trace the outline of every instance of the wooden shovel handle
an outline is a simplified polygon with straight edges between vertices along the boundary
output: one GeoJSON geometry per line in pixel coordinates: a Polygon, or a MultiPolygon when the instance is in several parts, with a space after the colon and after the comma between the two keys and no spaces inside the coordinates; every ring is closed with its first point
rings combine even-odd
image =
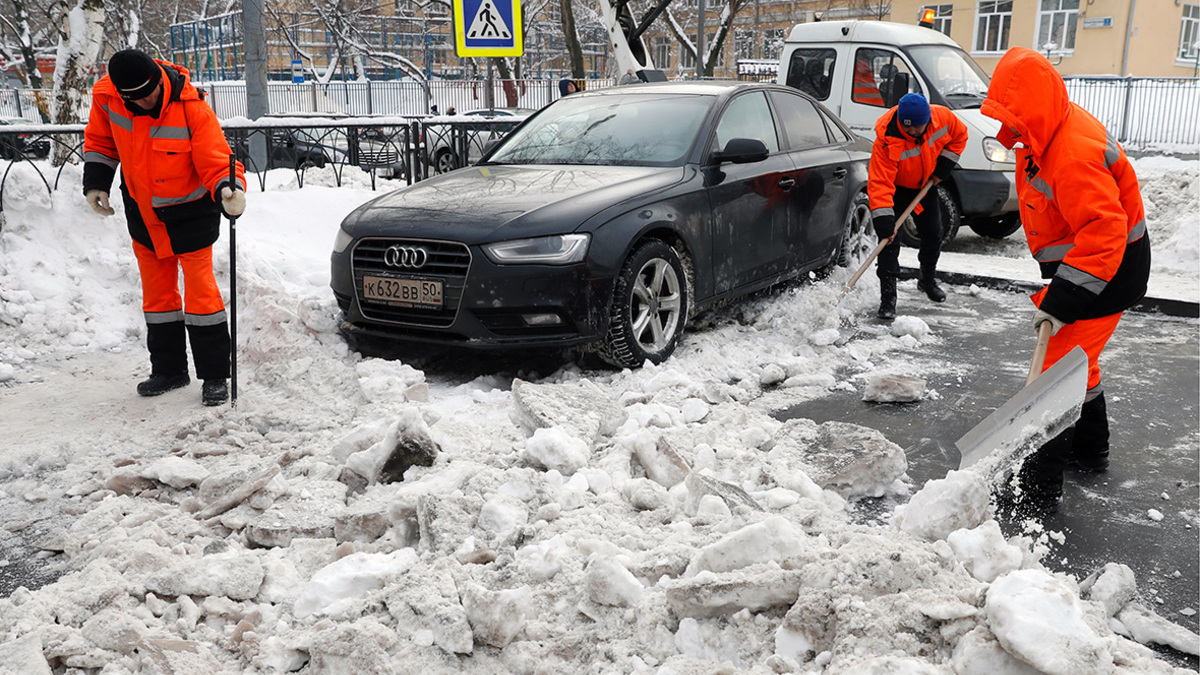
{"type": "MultiPolygon", "coordinates": [[[[845,286],[838,299],[838,303],[850,291],[882,251],[892,241],[891,237],[881,241],[864,261],[845,286]]],[[[910,214],[933,186],[932,180],[926,182],[912,201],[896,220],[892,236],[893,238],[910,214]]]]}
{"type": "Polygon", "coordinates": [[[1031,384],[1042,371],[1050,337],[1053,329],[1053,325],[1051,321],[1045,321],[1038,325],[1038,338],[1025,385],[1031,384]]]}

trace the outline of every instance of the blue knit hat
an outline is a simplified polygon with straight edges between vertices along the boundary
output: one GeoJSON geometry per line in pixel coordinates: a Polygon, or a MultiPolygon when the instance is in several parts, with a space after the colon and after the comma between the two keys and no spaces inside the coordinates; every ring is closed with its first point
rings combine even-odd
{"type": "Polygon", "coordinates": [[[897,116],[900,124],[906,126],[918,126],[926,124],[930,121],[931,115],[930,107],[925,97],[918,93],[908,93],[901,98],[898,104],[897,116]]]}

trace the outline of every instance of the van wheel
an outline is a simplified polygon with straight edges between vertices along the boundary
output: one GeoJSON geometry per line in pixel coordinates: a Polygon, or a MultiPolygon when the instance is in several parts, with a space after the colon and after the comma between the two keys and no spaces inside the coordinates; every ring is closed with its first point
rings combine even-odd
{"type": "Polygon", "coordinates": [[[615,284],[610,312],[610,326],[598,353],[603,360],[615,366],[630,368],[640,367],[646,360],[657,365],[670,356],[678,344],[685,326],[689,302],[687,277],[681,260],[676,250],[661,240],[653,239],[640,244],[627,259],[615,284]]]}
{"type": "MultiPolygon", "coordinates": [[[[940,246],[944,247],[954,239],[962,223],[961,212],[955,196],[951,189],[940,183],[936,188],[939,200],[941,221],[943,229],[943,236],[940,246]]],[[[900,229],[898,237],[904,246],[919,248],[920,241],[915,222],[910,215],[900,229]]],[[[902,209],[908,207],[906,205],[897,205],[902,209]]]]}
{"type": "Polygon", "coordinates": [[[971,221],[969,225],[970,229],[981,236],[996,239],[1002,239],[1012,234],[1022,227],[1018,213],[1010,213],[994,218],[980,219],[971,221]]]}

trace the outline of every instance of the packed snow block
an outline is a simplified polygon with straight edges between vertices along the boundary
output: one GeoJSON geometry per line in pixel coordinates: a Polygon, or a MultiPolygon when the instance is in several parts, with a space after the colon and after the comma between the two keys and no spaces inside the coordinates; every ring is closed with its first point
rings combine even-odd
{"type": "MultiPolygon", "coordinates": [[[[199,484],[199,499],[206,505],[197,515],[201,520],[219,515],[249,500],[265,488],[281,472],[278,463],[266,467],[252,466],[245,466],[218,474],[212,474],[199,484]]],[[[269,501],[273,496],[263,500],[269,501]]]]}
{"type": "Polygon", "coordinates": [[[805,533],[780,516],[771,516],[759,522],[748,525],[699,550],[689,564],[684,574],[689,577],[695,576],[701,572],[728,572],[763,563],[789,563],[782,566],[794,566],[794,562],[807,556],[814,548],[805,533]]]}
{"type": "Polygon", "coordinates": [[[306,480],[297,492],[275,502],[265,511],[248,522],[244,531],[249,542],[256,546],[267,548],[288,546],[294,538],[330,538],[334,536],[334,515],[345,509],[346,486],[338,481],[324,480],[306,480]]]}
{"type": "Polygon", "coordinates": [[[389,426],[382,439],[365,450],[353,453],[346,458],[345,467],[370,483],[387,483],[403,481],[405,471],[414,466],[432,466],[440,450],[439,446],[432,438],[428,427],[419,409],[411,407],[404,410],[393,424],[389,426]]]}
{"type": "Polygon", "coordinates": [[[401,643],[400,635],[373,616],[368,616],[352,622],[322,622],[314,627],[311,642],[306,649],[310,658],[308,665],[304,670],[332,675],[391,675],[397,672],[396,660],[393,654],[401,643]]]}
{"type": "Polygon", "coordinates": [[[1115,617],[1131,638],[1140,643],[1165,645],[1184,653],[1194,655],[1200,655],[1200,635],[1161,617],[1141,603],[1130,602],[1115,617]]]}
{"type": "Polygon", "coordinates": [[[1113,617],[1125,607],[1136,596],[1137,586],[1135,574],[1126,564],[1108,563],[1101,568],[1095,571],[1079,584],[1083,598],[1103,604],[1107,617],[1113,617]]]}
{"type": "Polygon", "coordinates": [[[1005,651],[992,633],[985,627],[979,626],[967,633],[955,644],[950,663],[955,675],[1042,675],[1038,670],[1019,660],[1005,651]]]}
{"type": "Polygon", "coordinates": [[[683,482],[691,470],[691,464],[687,457],[691,456],[694,445],[694,434],[691,430],[675,428],[660,434],[655,443],[639,442],[634,445],[634,455],[650,479],[668,488],[683,482]]]}
{"type": "Polygon", "coordinates": [[[149,675],[210,675],[214,673],[222,672],[222,666],[209,650],[208,646],[202,643],[188,640],[170,639],[150,639],[142,642],[138,649],[142,658],[140,672],[149,675]]]}
{"type": "Polygon", "coordinates": [[[355,506],[335,515],[333,523],[333,530],[334,538],[340,542],[373,542],[385,534],[391,525],[388,515],[386,505],[374,504],[368,504],[364,506],[355,506]]]}
{"type": "Polygon", "coordinates": [[[145,588],[160,597],[199,596],[222,596],[237,600],[249,600],[257,595],[264,578],[265,573],[261,562],[257,556],[248,552],[231,551],[224,553],[196,558],[184,558],[157,572],[148,575],[144,582],[145,588]]]}
{"type": "Polygon", "coordinates": [[[950,470],[945,478],[929,480],[906,504],[897,507],[892,519],[893,526],[915,537],[929,541],[943,540],[956,530],[976,528],[989,518],[991,513],[989,487],[984,478],[976,472],[967,470],[950,470]]]}
{"type": "Polygon", "coordinates": [[[417,561],[417,553],[412,549],[407,548],[388,553],[353,553],[323,567],[314,574],[293,606],[293,615],[300,620],[318,613],[336,611],[346,604],[358,600],[372,591],[383,588],[415,565],[417,561]]]}
{"type": "Polygon", "coordinates": [[[551,384],[536,384],[514,379],[512,389],[514,407],[510,415],[514,423],[530,434],[539,428],[561,427],[572,436],[582,439],[593,447],[605,438],[609,437],[626,421],[627,413],[610,396],[589,380],[551,384]]]}
{"type": "Polygon", "coordinates": [[[480,508],[475,524],[474,533],[479,540],[494,548],[511,546],[522,533],[528,522],[528,508],[524,501],[510,495],[494,494],[480,508]]]}
{"type": "Polygon", "coordinates": [[[209,476],[210,472],[197,462],[181,457],[169,456],[157,460],[141,470],[139,475],[144,478],[151,479],[178,489],[186,488],[200,483],[209,476]]]}
{"type": "Polygon", "coordinates": [[[102,649],[127,656],[133,654],[147,631],[144,621],[128,613],[110,608],[106,608],[84,622],[81,628],[81,635],[93,644],[102,649]]]}
{"type": "Polygon", "coordinates": [[[670,494],[664,486],[648,478],[635,478],[624,482],[620,490],[632,507],[640,511],[673,511],[674,501],[670,494]]]}
{"type": "Polygon", "coordinates": [[[119,470],[105,480],[104,485],[105,489],[111,490],[118,495],[127,496],[139,494],[152,488],[156,485],[152,480],[140,476],[136,470],[119,470]]]}
{"type": "Polygon", "coordinates": [[[503,649],[524,629],[526,621],[525,610],[531,606],[529,589],[525,587],[495,591],[490,590],[472,581],[468,581],[460,587],[460,597],[473,633],[474,642],[503,649]]]}
{"type": "Polygon", "coordinates": [[[801,575],[799,571],[774,568],[764,569],[753,568],[729,573],[701,572],[695,576],[660,581],[658,585],[664,592],[672,611],[679,617],[706,618],[729,615],[745,609],[755,613],[772,607],[788,606],[794,604],[799,594],[801,575]]]}
{"type": "Polygon", "coordinates": [[[1000,576],[1020,568],[1023,560],[1023,553],[1020,548],[1008,543],[995,520],[988,520],[977,527],[970,529],[961,529],[950,533],[946,539],[956,557],[974,578],[985,583],[990,583],[1000,576]]]}
{"type": "Polygon", "coordinates": [[[926,387],[926,381],[920,378],[891,374],[880,373],[872,375],[868,380],[862,398],[864,402],[887,403],[903,403],[919,401],[924,398],[926,387]]]}
{"type": "Polygon", "coordinates": [[[748,492],[734,485],[721,481],[705,472],[690,472],[684,482],[688,493],[683,507],[686,514],[695,515],[700,509],[701,504],[705,497],[715,496],[724,502],[731,511],[738,507],[743,507],[756,512],[765,511],[748,492]]]}
{"type": "Polygon", "coordinates": [[[586,568],[584,580],[587,596],[592,601],[602,605],[618,607],[630,607],[636,605],[642,598],[644,587],[631,572],[613,557],[600,555],[592,559],[586,568]]]}
{"type": "Polygon", "coordinates": [[[767,455],[766,470],[778,485],[792,489],[791,473],[802,472],[823,489],[830,489],[845,498],[863,496],[879,496],[908,470],[903,448],[887,440],[879,431],[854,424],[832,421],[818,425],[809,419],[793,419],[785,422],[775,436],[774,445],[767,455]]]}
{"type": "Polygon", "coordinates": [[[7,642],[0,645],[0,672],[4,672],[23,675],[52,675],[52,671],[44,655],[41,640],[38,634],[30,633],[18,639],[7,642]]]}
{"type": "Polygon", "coordinates": [[[422,552],[432,552],[444,555],[452,555],[475,528],[478,516],[483,506],[483,501],[478,495],[449,495],[445,496],[426,494],[417,498],[417,520],[419,536],[419,547],[422,552]]]}
{"type": "Polygon", "coordinates": [[[528,464],[547,470],[557,471],[564,476],[571,476],[587,465],[591,448],[591,444],[573,436],[566,430],[556,427],[543,427],[535,430],[520,453],[521,459],[528,464]]]}
{"type": "Polygon", "coordinates": [[[1047,675],[1110,674],[1116,669],[1107,641],[1100,638],[1085,620],[1083,607],[1073,588],[1064,581],[1044,571],[1030,569],[1015,571],[997,579],[987,590],[985,608],[989,628],[1008,652],[1047,675]]]}
{"type": "Polygon", "coordinates": [[[448,567],[450,563],[443,558],[436,568],[425,573],[417,575],[408,574],[399,576],[387,587],[384,597],[384,603],[401,633],[413,634],[419,631],[429,631],[433,644],[449,653],[468,654],[473,651],[474,641],[472,630],[461,602],[455,581],[448,567]]]}

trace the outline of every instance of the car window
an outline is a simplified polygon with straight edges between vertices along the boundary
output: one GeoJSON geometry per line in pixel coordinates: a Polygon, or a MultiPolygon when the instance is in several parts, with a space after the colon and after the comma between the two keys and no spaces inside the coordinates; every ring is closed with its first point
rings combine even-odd
{"type": "Polygon", "coordinates": [[[853,141],[852,135],[843,128],[832,116],[828,111],[819,109],[819,113],[826,122],[827,129],[834,143],[841,143],[853,141]]]}
{"type": "Polygon", "coordinates": [[[767,102],[764,92],[759,91],[738,96],[726,107],[716,128],[715,145],[714,150],[724,148],[730,139],[737,138],[760,139],[771,153],[778,152],[780,148],[773,116],[767,102]]]}
{"type": "Polygon", "coordinates": [[[878,107],[888,107],[887,103],[893,82],[893,77],[898,73],[909,74],[909,87],[907,91],[897,93],[896,99],[906,93],[920,91],[917,78],[902,58],[895,52],[889,50],[869,48],[861,48],[856,51],[852,98],[853,102],[878,107]]]}
{"type": "Polygon", "coordinates": [[[489,163],[528,164],[599,164],[665,166],[682,164],[715,98],[709,95],[615,94],[600,96],[564,97],[512,133],[500,148],[489,159],[489,163]]]}
{"type": "Polygon", "coordinates": [[[788,150],[795,150],[828,145],[830,140],[825,127],[825,123],[813,104],[801,96],[786,91],[772,91],[770,95],[781,120],[788,150]]]}
{"type": "Polygon", "coordinates": [[[828,48],[799,48],[792,52],[789,60],[786,84],[810,95],[819,100],[826,100],[830,94],[832,78],[836,62],[836,51],[828,48]]]}

